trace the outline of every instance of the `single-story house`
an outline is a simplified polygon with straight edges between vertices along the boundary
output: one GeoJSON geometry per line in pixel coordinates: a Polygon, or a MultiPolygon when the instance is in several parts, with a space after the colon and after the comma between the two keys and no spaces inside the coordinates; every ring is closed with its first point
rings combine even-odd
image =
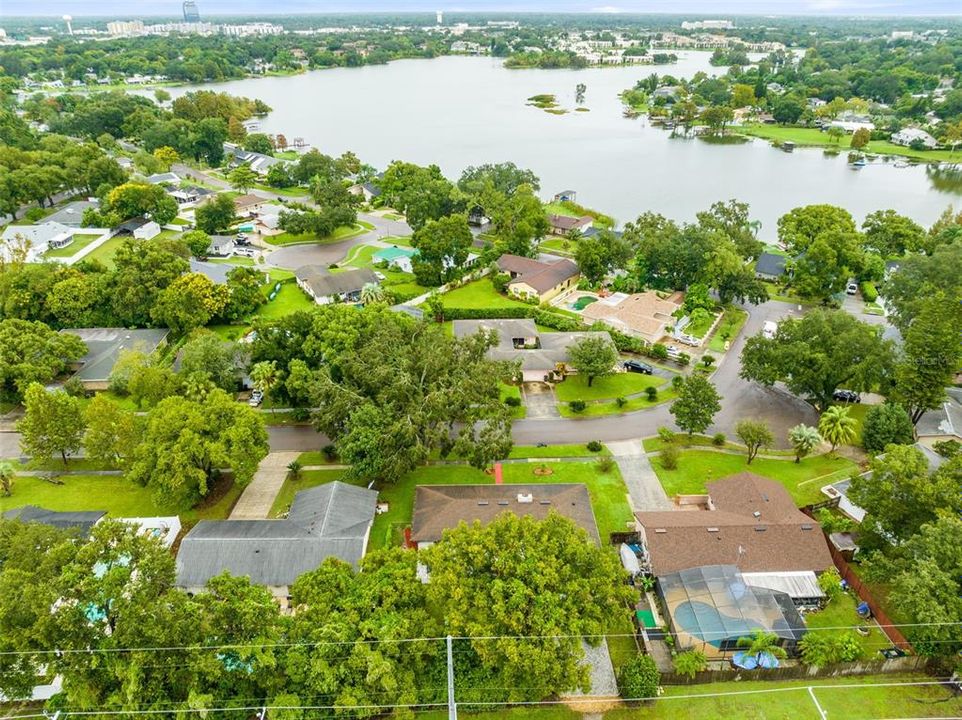
{"type": "Polygon", "coordinates": [[[216,193],[211,190],[194,186],[190,186],[182,188],[170,190],[168,194],[175,199],[179,206],[184,207],[193,206],[205,200],[216,193]]]}
{"type": "Polygon", "coordinates": [[[249,193],[244,195],[236,197],[234,200],[235,211],[238,216],[244,218],[251,218],[260,213],[265,207],[269,205],[270,201],[254,194],[249,193]]]}
{"type": "Polygon", "coordinates": [[[78,200],[67,204],[45,218],[45,222],[52,222],[59,223],[65,226],[79,228],[81,225],[84,212],[88,209],[99,209],[99,202],[95,200],[78,200]]]}
{"type": "Polygon", "coordinates": [[[662,86],[657,88],[652,92],[651,96],[653,100],[663,99],[669,102],[674,102],[675,100],[680,94],[682,90],[681,86],[674,85],[676,86],[662,86]]]}
{"type": "Polygon", "coordinates": [[[605,228],[599,228],[592,225],[582,231],[582,237],[585,238],[595,237],[604,233],[609,233],[616,238],[620,238],[623,236],[623,232],[617,230],[605,228]]]}
{"type": "Polygon", "coordinates": [[[549,512],[555,512],[571,520],[585,531],[593,543],[599,544],[600,538],[586,485],[580,484],[533,484],[515,485],[484,484],[480,485],[418,485],[416,490],[410,540],[418,548],[441,541],[445,530],[456,528],[462,523],[486,525],[503,513],[532,517],[539,520],[546,518],[549,512]]]}
{"type": "Polygon", "coordinates": [[[363,197],[364,201],[369,203],[382,194],[381,188],[372,183],[369,182],[365,183],[358,183],[349,187],[349,192],[354,195],[361,197],[363,197]]]}
{"type": "Polygon", "coordinates": [[[951,440],[962,442],[962,388],[946,388],[946,399],[939,408],[925,412],[916,425],[916,435],[920,444],[932,448],[936,442],[951,440]]]}
{"type": "Polygon", "coordinates": [[[229,264],[208,262],[201,261],[191,258],[189,261],[189,268],[191,273],[197,273],[205,276],[216,284],[226,284],[228,273],[235,267],[229,264]]]}
{"type": "Polygon", "coordinates": [[[326,304],[339,301],[350,302],[357,302],[360,298],[361,291],[366,284],[378,284],[378,279],[372,270],[366,268],[347,270],[337,273],[331,273],[327,269],[317,265],[309,265],[298,268],[294,271],[297,284],[318,304],[326,304]]]}
{"type": "Polygon", "coordinates": [[[650,343],[658,342],[675,323],[673,315],[681,305],[681,298],[676,294],[664,299],[654,292],[647,291],[633,294],[616,293],[585,306],[581,313],[584,317],[594,321],[600,321],[621,332],[639,337],[650,343]]]}
{"type": "Polygon", "coordinates": [[[929,133],[918,128],[909,127],[901,130],[891,135],[891,142],[898,145],[905,146],[909,146],[919,141],[926,149],[934,149],[938,144],[937,140],[929,133]]]}
{"type": "Polygon", "coordinates": [[[231,168],[237,167],[241,165],[247,165],[256,173],[261,176],[265,176],[271,167],[278,164],[287,164],[285,160],[280,159],[261,153],[245,150],[239,146],[233,143],[224,143],[224,147],[225,155],[229,158],[228,163],[231,168]]]}
{"type": "Polygon", "coordinates": [[[35,522],[51,526],[59,529],[75,531],[85,538],[94,526],[106,515],[106,511],[54,511],[31,505],[24,506],[5,511],[2,516],[5,520],[19,520],[26,523],[35,522]]]}
{"type": "Polygon", "coordinates": [[[115,231],[115,235],[131,235],[136,238],[145,240],[153,238],[161,232],[160,224],[142,217],[137,217],[125,221],[118,226],[115,231]]]}
{"type": "Polygon", "coordinates": [[[575,202],[577,196],[576,191],[572,190],[564,190],[555,194],[553,198],[553,202],[575,202]]]}
{"type": "Polygon", "coordinates": [[[288,588],[298,577],[317,568],[326,558],[333,557],[356,566],[365,553],[377,503],[377,491],[335,481],[298,492],[285,519],[201,521],[183,538],[176,559],[177,585],[190,592],[202,592],[207,582],[213,577],[227,571],[236,576],[248,577],[253,584],[267,587],[278,600],[285,604],[288,597],[288,588]]]}
{"type": "Polygon", "coordinates": [[[548,218],[551,233],[555,235],[565,235],[572,230],[579,231],[583,231],[592,225],[594,220],[591,216],[573,217],[562,215],[550,214],[548,218]]]}
{"type": "Polygon", "coordinates": [[[875,126],[873,122],[867,118],[855,117],[848,119],[836,119],[831,121],[825,128],[839,128],[849,133],[853,133],[858,130],[865,129],[871,131],[875,130],[875,126]]]}
{"type": "Polygon", "coordinates": [[[509,293],[525,298],[536,298],[541,302],[549,301],[561,293],[576,287],[580,276],[580,269],[573,261],[565,259],[552,262],[544,262],[516,255],[504,254],[498,259],[497,264],[500,271],[509,274],[511,278],[507,286],[509,293]]]}
{"type": "Polygon", "coordinates": [[[785,275],[786,267],[787,257],[778,254],[766,252],[762,252],[756,260],[755,271],[755,278],[770,281],[778,281],[781,277],[785,275]]]}
{"type": "Polygon", "coordinates": [[[9,225],[0,236],[0,240],[8,242],[15,241],[18,237],[30,243],[30,247],[27,256],[27,262],[36,262],[47,250],[63,248],[71,243],[75,234],[79,232],[78,228],[68,226],[58,222],[47,221],[39,225],[9,225]]]}
{"type": "Polygon", "coordinates": [[[181,178],[174,172],[167,172],[163,173],[159,173],[148,176],[147,179],[148,183],[156,185],[176,185],[181,182],[181,178]]]}
{"type": "Polygon", "coordinates": [[[708,565],[736,565],[741,573],[792,573],[805,572],[817,575],[833,566],[825,538],[818,523],[798,509],[788,491],[779,483],[748,472],[743,472],[706,484],[708,495],[698,498],[698,504],[685,504],[695,510],[646,511],[635,513],[652,574],[659,576],[708,565]]]}
{"type": "MultiPolygon", "coordinates": [[[[838,510],[856,522],[861,523],[866,515],[866,511],[848,497],[851,482],[850,478],[822,487],[820,491],[830,499],[838,498],[838,510]]],[[[924,456],[930,472],[934,472],[948,460],[920,441],[912,445],[924,456]]],[[[862,474],[863,478],[873,473],[869,471],[862,474]]],[[[962,440],[962,437],[956,437],[955,440],[962,440]]]]}
{"type": "Polygon", "coordinates": [[[166,548],[171,548],[181,530],[181,523],[179,517],[175,516],[147,517],[119,518],[119,520],[127,524],[136,526],[139,534],[156,539],[166,548]]]}
{"type": "Polygon", "coordinates": [[[481,330],[498,332],[498,344],[488,351],[487,355],[490,360],[519,363],[524,382],[538,382],[553,379],[558,365],[567,365],[569,359],[568,348],[580,341],[589,337],[601,339],[615,347],[608,332],[562,332],[540,333],[532,319],[487,319],[483,320],[454,320],[453,331],[456,337],[463,337],[475,334],[481,330]]]}
{"type": "Polygon", "coordinates": [[[758,629],[775,635],[782,647],[791,653],[806,632],[806,626],[790,596],[784,592],[756,585],[732,563],[689,568],[657,577],[656,588],[667,611],[672,632],[679,650],[695,649],[701,651],[710,659],[725,657],[738,650],[738,640],[758,629]]]}
{"type": "Polygon", "coordinates": [[[150,354],[164,344],[169,333],[169,329],[84,328],[78,329],[64,329],[59,332],[77,336],[87,345],[87,353],[74,365],[75,375],[87,390],[107,390],[109,382],[109,377],[122,351],[135,350],[150,354]]]}
{"type": "Polygon", "coordinates": [[[146,240],[151,239],[160,234],[162,230],[160,226],[157,222],[151,220],[143,223],[140,226],[133,230],[133,237],[139,239],[146,240]]]}
{"type": "Polygon", "coordinates": [[[258,213],[255,219],[255,229],[258,234],[262,236],[272,236],[280,234],[284,231],[280,228],[280,209],[273,206],[267,206],[258,213]],[[271,212],[276,209],[278,212],[271,212]]]}
{"type": "Polygon", "coordinates": [[[380,249],[372,255],[372,262],[376,264],[383,262],[387,262],[389,266],[407,273],[413,273],[413,258],[420,252],[415,248],[395,246],[380,249]]]}
{"type": "Polygon", "coordinates": [[[235,242],[233,236],[219,235],[212,235],[210,238],[210,244],[207,250],[208,255],[216,257],[228,257],[234,252],[235,242]]]}

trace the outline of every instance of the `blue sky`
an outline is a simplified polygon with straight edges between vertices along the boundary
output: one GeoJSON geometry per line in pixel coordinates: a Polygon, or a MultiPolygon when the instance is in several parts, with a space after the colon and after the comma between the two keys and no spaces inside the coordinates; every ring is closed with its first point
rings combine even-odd
{"type": "MultiPolygon", "coordinates": [[[[322,2],[306,0],[197,0],[203,15],[257,13],[267,14],[329,12],[402,11],[480,11],[515,12],[547,11],[564,12],[608,12],[734,15],[743,14],[808,15],[962,15],[962,0],[453,0],[326,0],[322,2]]],[[[85,15],[132,17],[180,14],[180,2],[176,0],[20,0],[0,0],[0,20],[5,15],[53,15],[70,14],[77,17],[85,15]]]]}

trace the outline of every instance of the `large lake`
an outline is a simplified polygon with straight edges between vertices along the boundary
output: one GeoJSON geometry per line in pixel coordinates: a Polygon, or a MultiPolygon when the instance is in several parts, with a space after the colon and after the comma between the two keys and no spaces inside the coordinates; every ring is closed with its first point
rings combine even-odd
{"type": "MultiPolygon", "coordinates": [[[[873,163],[858,171],[849,168],[844,155],[829,157],[820,148],[784,153],[759,140],[737,145],[714,145],[698,139],[671,138],[668,132],[649,126],[645,119],[624,119],[618,93],[653,72],[691,78],[698,71],[717,73],[708,63],[709,53],[684,52],[676,65],[569,70],[506,70],[497,58],[452,57],[392,62],[387,65],[316,71],[294,76],[251,79],[212,85],[218,90],[265,100],[274,110],[261,124],[262,131],[301,137],[325,153],[336,155],[351,149],[365,161],[382,169],[394,159],[437,165],[453,180],[469,165],[509,160],[535,171],[541,179],[541,195],[547,197],[562,189],[576,189],[580,202],[615,216],[621,224],[650,209],[684,221],[717,200],[733,198],[748,202],[770,238],[778,217],[795,206],[813,203],[831,203],[845,206],[859,220],[876,209],[893,208],[929,225],[948,204],[962,200],[958,194],[935,188],[923,166],[895,167],[895,162],[873,163]],[[585,105],[590,111],[553,115],[526,105],[526,98],[539,93],[556,94],[562,107],[574,110],[576,84],[586,84],[585,105]]],[[[174,96],[194,88],[172,88],[174,96]]]]}

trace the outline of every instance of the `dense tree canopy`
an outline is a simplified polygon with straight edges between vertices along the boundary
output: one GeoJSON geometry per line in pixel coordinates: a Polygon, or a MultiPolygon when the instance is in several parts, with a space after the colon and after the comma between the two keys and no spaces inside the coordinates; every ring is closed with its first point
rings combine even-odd
{"type": "Polygon", "coordinates": [[[784,382],[790,391],[803,397],[818,410],[824,410],[832,401],[832,394],[839,388],[861,391],[869,391],[888,376],[894,359],[892,344],[881,337],[879,328],[860,322],[844,311],[817,309],[798,319],[791,318],[780,321],[775,337],[768,339],[759,334],[748,339],[742,352],[741,377],[770,386],[777,382],[784,382]]]}

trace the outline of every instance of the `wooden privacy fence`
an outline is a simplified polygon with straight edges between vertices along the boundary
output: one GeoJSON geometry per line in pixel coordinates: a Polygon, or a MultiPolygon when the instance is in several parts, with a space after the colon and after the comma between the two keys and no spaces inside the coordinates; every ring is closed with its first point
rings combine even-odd
{"type": "Polygon", "coordinates": [[[743,680],[778,681],[829,678],[845,676],[919,672],[924,671],[928,666],[931,659],[917,656],[901,657],[863,662],[834,664],[820,668],[801,664],[770,669],[740,670],[708,670],[698,673],[693,677],[672,672],[661,674],[661,685],[690,685],[720,682],[730,682],[736,678],[743,680]]]}
{"type": "MultiPolygon", "coordinates": [[[[858,576],[836,548],[829,541],[828,536],[823,532],[827,545],[834,563],[841,577],[853,590],[862,601],[866,602],[881,630],[896,647],[909,651],[913,651],[912,646],[876,600],[867,586],[858,576]]],[[[814,518],[813,512],[807,508],[803,508],[803,512],[814,518]]]]}

